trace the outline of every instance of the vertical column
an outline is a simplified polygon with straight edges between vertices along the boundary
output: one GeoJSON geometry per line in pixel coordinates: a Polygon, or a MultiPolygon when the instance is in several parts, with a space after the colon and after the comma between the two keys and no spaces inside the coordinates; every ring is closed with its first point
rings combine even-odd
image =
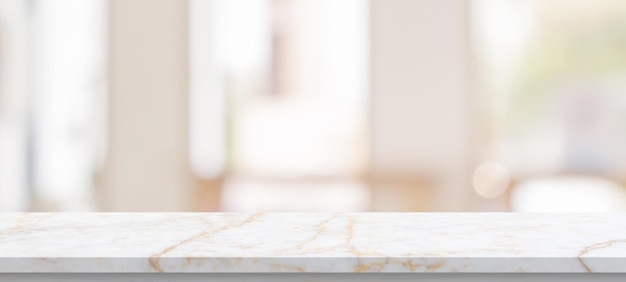
{"type": "MultiPolygon", "coordinates": [[[[469,30],[468,15],[468,0],[419,1],[413,0],[372,0],[371,12],[372,113],[372,169],[375,176],[407,180],[406,183],[420,183],[432,189],[437,203],[433,210],[462,211],[468,208],[467,200],[471,194],[470,149],[470,115],[468,71],[469,53],[468,34],[469,30]]],[[[421,196],[409,190],[416,187],[407,187],[399,198],[415,197],[414,202],[419,202],[421,196]]]]}
{"type": "Polygon", "coordinates": [[[189,0],[189,48],[190,78],[189,117],[189,152],[192,171],[196,177],[197,197],[194,206],[198,211],[220,211],[221,187],[226,170],[227,150],[227,106],[224,56],[221,55],[222,51],[219,47],[225,44],[224,40],[220,40],[220,24],[225,16],[219,7],[232,2],[227,0],[189,0]]]}
{"type": "Polygon", "coordinates": [[[193,181],[188,162],[188,2],[183,0],[110,0],[110,67],[109,136],[108,157],[103,190],[101,194],[103,209],[113,211],[183,211],[191,209],[192,201],[193,181]]]}

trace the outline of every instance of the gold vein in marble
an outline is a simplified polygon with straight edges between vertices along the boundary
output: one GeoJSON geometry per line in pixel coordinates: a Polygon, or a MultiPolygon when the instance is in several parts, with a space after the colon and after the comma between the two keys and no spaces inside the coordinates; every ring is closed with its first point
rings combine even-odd
{"type": "Polygon", "coordinates": [[[353,273],[458,272],[626,272],[626,214],[533,214],[389,213],[142,213],[30,214],[0,213],[0,272],[105,272],[109,273],[166,272],[222,273],[233,272],[261,272],[353,273]]]}

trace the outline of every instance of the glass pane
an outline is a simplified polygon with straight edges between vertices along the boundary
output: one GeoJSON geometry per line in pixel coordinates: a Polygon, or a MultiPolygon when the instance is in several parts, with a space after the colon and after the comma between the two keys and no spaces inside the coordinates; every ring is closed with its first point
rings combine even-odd
{"type": "MultiPolygon", "coordinates": [[[[341,176],[355,175],[363,170],[365,159],[365,132],[367,97],[367,33],[367,1],[357,0],[341,1],[319,0],[264,0],[236,1],[219,0],[208,3],[191,2],[201,8],[210,9],[214,20],[209,20],[207,14],[192,16],[192,22],[213,26],[202,30],[213,32],[204,43],[197,38],[208,35],[192,31],[192,56],[199,57],[202,51],[197,47],[205,43],[204,52],[213,56],[211,70],[197,67],[192,84],[201,84],[203,78],[213,83],[202,90],[192,90],[192,99],[216,102],[226,108],[222,122],[213,125],[205,124],[209,116],[201,117],[203,111],[198,107],[196,119],[192,116],[192,147],[192,162],[203,163],[197,156],[219,159],[223,157],[208,151],[219,152],[222,145],[213,146],[206,140],[200,144],[201,136],[209,136],[208,126],[217,134],[222,130],[228,152],[225,158],[229,171],[238,174],[278,177],[289,177],[306,175],[341,176]],[[207,134],[196,133],[204,130],[207,134]],[[220,129],[225,122],[226,128],[220,129]]],[[[215,112],[223,109],[208,108],[208,103],[203,112],[215,112]]],[[[205,167],[210,166],[210,162],[205,162],[205,167]]],[[[197,172],[203,168],[196,167],[197,172]]]]}
{"type": "Polygon", "coordinates": [[[92,194],[105,154],[105,135],[106,35],[106,0],[8,0],[0,2],[0,82],[0,183],[0,210],[90,210],[95,208],[92,194]]]}
{"type": "Polygon", "coordinates": [[[28,112],[28,48],[28,6],[26,1],[20,0],[2,0],[0,4],[0,211],[21,211],[26,210],[29,204],[28,200],[27,165],[26,159],[27,153],[27,138],[28,132],[27,128],[28,112]]]}
{"type": "Polygon", "coordinates": [[[487,142],[481,157],[498,161],[511,172],[514,183],[518,183],[513,195],[514,211],[612,211],[623,210],[626,192],[620,184],[626,182],[626,149],[626,79],[626,2],[617,0],[474,0],[472,7],[474,52],[477,57],[478,83],[485,110],[482,117],[487,127],[487,142]]]}
{"type": "Polygon", "coordinates": [[[626,2],[610,0],[592,1],[577,0],[573,1],[557,0],[540,1],[496,0],[476,0],[474,5],[475,41],[481,69],[483,90],[488,95],[491,130],[493,136],[492,153],[506,161],[517,173],[572,172],[617,175],[626,167],[626,150],[622,149],[626,136],[624,129],[626,125],[626,52],[626,2]]]}

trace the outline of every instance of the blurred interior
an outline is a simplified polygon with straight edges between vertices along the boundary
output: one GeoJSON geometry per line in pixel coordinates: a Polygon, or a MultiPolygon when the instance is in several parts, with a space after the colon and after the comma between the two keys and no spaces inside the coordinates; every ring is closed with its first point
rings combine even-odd
{"type": "Polygon", "coordinates": [[[620,0],[186,0],[0,0],[0,211],[306,211],[455,212],[626,212],[626,1],[620,0]]]}

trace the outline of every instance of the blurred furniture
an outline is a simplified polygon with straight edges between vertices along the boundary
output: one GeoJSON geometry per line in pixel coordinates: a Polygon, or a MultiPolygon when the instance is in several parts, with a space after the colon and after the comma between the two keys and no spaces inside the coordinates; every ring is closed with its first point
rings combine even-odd
{"type": "Polygon", "coordinates": [[[595,176],[573,176],[563,175],[549,177],[535,178],[519,182],[513,189],[509,195],[511,207],[512,211],[519,212],[615,212],[622,212],[626,211],[626,188],[615,182],[595,176]]]}

